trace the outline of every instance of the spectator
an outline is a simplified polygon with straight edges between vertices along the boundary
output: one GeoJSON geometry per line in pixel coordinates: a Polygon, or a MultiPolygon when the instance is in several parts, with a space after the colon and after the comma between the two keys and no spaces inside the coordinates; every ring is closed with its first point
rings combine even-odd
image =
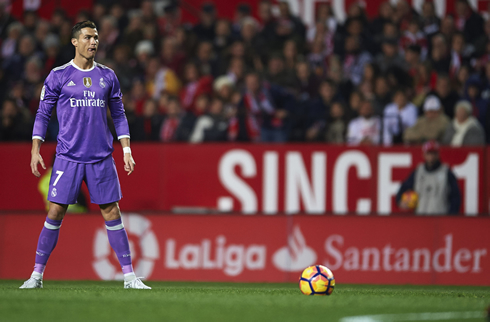
{"type": "Polygon", "coordinates": [[[223,102],[219,99],[214,99],[211,104],[209,111],[205,114],[199,117],[196,122],[194,129],[190,138],[190,142],[194,143],[214,141],[223,141],[227,140],[228,121],[225,116],[223,106],[224,108],[223,102]]]}
{"type": "Polygon", "coordinates": [[[440,29],[440,35],[442,35],[443,36],[445,40],[449,41],[457,30],[456,30],[453,16],[449,15],[447,15],[441,20],[440,29]]]}
{"type": "Polygon", "coordinates": [[[418,196],[418,201],[415,213],[419,215],[435,215],[458,214],[459,212],[461,201],[460,193],[456,178],[454,174],[446,164],[442,164],[440,160],[438,143],[434,141],[428,141],[422,147],[424,159],[424,163],[419,164],[411,174],[402,184],[396,196],[397,202],[402,209],[408,209],[407,203],[402,200],[402,195],[407,191],[412,190],[416,192],[418,196]]]}
{"type": "Polygon", "coordinates": [[[308,116],[309,120],[308,125],[313,127],[316,122],[321,121],[324,123],[328,123],[330,116],[330,110],[331,106],[335,101],[340,100],[340,97],[335,84],[332,80],[328,79],[321,82],[321,83],[318,89],[319,96],[310,103],[308,116]]]}
{"type": "Polygon", "coordinates": [[[127,28],[124,32],[122,36],[122,42],[130,48],[135,48],[138,42],[144,38],[143,29],[143,25],[142,18],[140,14],[135,14],[130,17],[129,23],[127,28]]]}
{"type": "Polygon", "coordinates": [[[451,52],[450,75],[451,78],[456,78],[456,77],[461,66],[469,64],[469,61],[471,52],[468,51],[468,48],[465,48],[465,41],[464,37],[462,33],[455,33],[452,39],[451,52]]]}
{"type": "Polygon", "coordinates": [[[199,74],[203,76],[212,75],[216,75],[215,70],[216,68],[214,58],[215,60],[213,49],[213,44],[207,41],[199,42],[196,52],[196,56],[194,60],[195,64],[199,69],[199,74]]]}
{"type": "Polygon", "coordinates": [[[234,83],[233,79],[225,75],[219,77],[214,81],[213,86],[214,92],[216,97],[221,100],[224,104],[225,105],[231,103],[231,98],[233,91],[234,87],[234,83]]]}
{"type": "Polygon", "coordinates": [[[18,53],[13,55],[11,58],[4,61],[2,66],[6,76],[9,80],[14,81],[20,80],[24,72],[24,66],[28,59],[35,55],[36,46],[34,38],[28,34],[26,34],[19,39],[18,53]]]}
{"type": "Polygon", "coordinates": [[[466,146],[485,145],[485,133],[482,127],[476,118],[472,116],[472,105],[467,101],[459,101],[455,107],[455,119],[450,123],[446,129],[442,143],[448,145],[457,147],[462,146],[466,146]]]}
{"type": "Polygon", "coordinates": [[[375,79],[374,88],[374,96],[373,105],[375,110],[374,111],[376,115],[382,115],[384,111],[385,106],[390,103],[392,95],[386,78],[382,76],[380,76],[375,79]]]}
{"type": "Polygon", "coordinates": [[[435,90],[430,92],[429,95],[434,95],[438,98],[441,103],[443,108],[443,112],[450,118],[454,118],[454,105],[460,98],[456,91],[452,90],[449,78],[447,74],[438,74],[436,83],[435,90]]]}
{"type": "Polygon", "coordinates": [[[404,69],[406,66],[406,62],[403,58],[398,51],[398,43],[396,39],[388,38],[383,40],[382,45],[382,51],[376,58],[376,63],[379,67],[383,73],[387,72],[389,69],[396,68],[404,69]]]}
{"type": "Polygon", "coordinates": [[[461,97],[465,97],[466,91],[466,85],[471,75],[470,66],[466,65],[462,65],[464,66],[461,66],[458,72],[456,79],[453,80],[453,88],[460,98],[461,97]]]}
{"type": "MultiPolygon", "coordinates": [[[[282,40],[293,39],[300,41],[304,41],[306,34],[306,28],[302,21],[297,17],[292,14],[288,2],[279,2],[279,16],[277,20],[275,33],[277,37],[282,40]]],[[[282,47],[284,43],[282,43],[281,46],[282,47]]]]}
{"type": "Polygon", "coordinates": [[[345,117],[345,107],[341,102],[337,101],[332,103],[332,105],[330,109],[330,113],[327,118],[316,121],[313,126],[309,128],[306,134],[306,139],[310,141],[323,141],[328,143],[339,144],[345,143],[345,139],[347,124],[345,117]]]}
{"type": "Polygon", "coordinates": [[[160,57],[162,64],[172,70],[177,76],[181,77],[183,73],[183,70],[186,57],[186,54],[182,51],[178,49],[177,38],[175,37],[165,37],[161,43],[160,57]]]}
{"type": "Polygon", "coordinates": [[[175,2],[171,1],[164,8],[164,12],[162,16],[158,20],[158,25],[160,34],[166,37],[171,36],[175,36],[179,27],[181,23],[181,11],[179,6],[175,2]]]}
{"type": "MultiPolygon", "coordinates": [[[[125,10],[121,4],[116,2],[116,3],[111,6],[110,11],[111,16],[112,16],[116,19],[117,23],[117,27],[119,31],[125,30],[128,24],[129,24],[129,20],[126,14],[125,10]]],[[[87,20],[89,19],[84,19],[87,20]]]]}
{"type": "Polygon", "coordinates": [[[39,18],[36,12],[37,11],[28,10],[24,11],[23,20],[23,24],[26,31],[30,34],[34,34],[39,18]]]}
{"type": "Polygon", "coordinates": [[[13,100],[8,99],[3,102],[2,107],[0,118],[0,141],[16,141],[29,140],[31,135],[31,124],[28,120],[28,114],[21,111],[19,107],[15,103],[13,100]]]}
{"type": "Polygon", "coordinates": [[[202,41],[211,41],[215,38],[216,10],[214,4],[210,2],[206,2],[201,6],[200,19],[199,24],[194,26],[193,31],[196,36],[196,38],[202,41]]]}
{"type": "Polygon", "coordinates": [[[174,96],[178,94],[180,90],[181,86],[180,80],[177,77],[173,70],[164,66],[160,66],[155,75],[154,84],[154,88],[153,95],[154,99],[158,99],[162,91],[164,91],[169,94],[174,96]]]}
{"type": "Polygon", "coordinates": [[[448,117],[441,111],[441,101],[435,96],[431,95],[426,98],[424,105],[424,116],[419,117],[415,125],[405,130],[403,137],[405,143],[419,144],[431,140],[442,141],[446,129],[450,122],[448,117]]]}
{"type": "Polygon", "coordinates": [[[378,145],[380,142],[381,122],[380,117],[374,115],[374,109],[372,104],[369,100],[364,100],[361,104],[359,111],[359,117],[356,118],[349,122],[347,133],[347,137],[346,140],[349,145],[378,145]]]}
{"type": "Polygon", "coordinates": [[[260,59],[260,55],[263,49],[259,48],[264,46],[263,40],[258,35],[258,23],[254,18],[248,17],[244,19],[243,18],[242,23],[240,36],[245,48],[245,56],[253,59],[254,61],[255,68],[258,68],[257,63],[260,59]]]}
{"type": "Polygon", "coordinates": [[[345,111],[346,118],[350,120],[358,116],[359,116],[359,112],[360,106],[364,98],[361,92],[359,91],[353,91],[350,95],[348,101],[348,106],[345,111]]]}
{"type": "Polygon", "coordinates": [[[403,51],[407,50],[409,46],[419,46],[421,50],[422,57],[426,57],[428,46],[427,39],[423,31],[420,30],[419,21],[417,20],[412,20],[409,24],[407,29],[400,40],[400,46],[403,51]]]}
{"type": "Polygon", "coordinates": [[[186,112],[182,111],[180,103],[177,97],[170,97],[166,106],[166,115],[161,127],[160,132],[160,141],[167,143],[169,142],[188,141],[193,130],[196,118],[191,112],[186,112]]]}
{"type": "Polygon", "coordinates": [[[231,79],[234,84],[235,87],[242,89],[244,88],[245,66],[244,60],[241,58],[233,58],[230,62],[226,74],[227,77],[231,79]]]}
{"type": "Polygon", "coordinates": [[[483,20],[481,16],[471,8],[467,0],[456,0],[455,7],[455,23],[456,29],[464,34],[464,39],[471,43],[480,35],[483,33],[483,20]]]}
{"type": "Polygon", "coordinates": [[[7,29],[7,38],[2,42],[1,47],[1,55],[3,59],[8,59],[14,55],[16,51],[18,41],[24,29],[23,25],[19,22],[14,22],[9,25],[7,29]]]}
{"type": "Polygon", "coordinates": [[[44,38],[43,47],[45,54],[45,61],[42,67],[43,73],[42,71],[43,76],[49,74],[50,70],[62,64],[61,63],[58,58],[60,50],[60,44],[59,39],[55,34],[51,34],[44,38]]]}
{"type": "Polygon", "coordinates": [[[344,76],[350,80],[355,86],[359,85],[362,79],[363,68],[365,64],[371,62],[371,57],[369,53],[365,51],[362,51],[360,47],[359,38],[352,36],[348,36],[345,41],[345,55],[344,59],[343,70],[344,76]]]}
{"type": "Polygon", "coordinates": [[[215,36],[212,43],[216,52],[220,57],[223,56],[226,50],[232,42],[232,39],[230,23],[226,19],[221,19],[216,22],[215,31],[215,36]]]}
{"type": "Polygon", "coordinates": [[[383,33],[383,29],[386,23],[390,23],[392,21],[393,15],[393,8],[388,0],[380,4],[378,10],[378,16],[371,22],[371,26],[370,27],[371,31],[375,36],[380,35],[383,33]]]}
{"type": "Polygon", "coordinates": [[[432,66],[435,71],[439,73],[447,73],[451,62],[448,47],[446,38],[442,34],[438,34],[433,36],[431,40],[432,43],[430,59],[432,66]]]}
{"type": "Polygon", "coordinates": [[[160,130],[163,120],[163,116],[159,114],[156,101],[149,99],[145,103],[143,110],[142,120],[144,128],[144,141],[159,141],[160,130]]]}
{"type": "Polygon", "coordinates": [[[392,103],[387,105],[384,110],[383,121],[383,141],[384,145],[398,144],[403,142],[403,132],[408,128],[413,126],[417,122],[418,111],[415,105],[408,101],[405,89],[400,88],[394,92],[392,103]]]}
{"type": "Polygon", "coordinates": [[[4,40],[6,37],[8,32],[8,28],[11,24],[15,22],[15,18],[9,13],[7,9],[8,7],[7,3],[1,3],[0,6],[0,39],[4,40]]]}
{"type": "Polygon", "coordinates": [[[112,16],[104,16],[99,27],[99,45],[97,51],[97,55],[98,59],[108,58],[112,56],[114,47],[117,45],[120,39],[120,32],[118,28],[118,23],[116,18],[112,16]]]}
{"type": "Polygon", "coordinates": [[[250,19],[255,20],[255,19],[251,17],[251,9],[249,4],[245,3],[241,3],[236,6],[232,27],[233,33],[235,37],[241,34],[242,27],[245,20],[250,19]]]}
{"type": "Polygon", "coordinates": [[[311,73],[310,68],[307,62],[301,61],[296,64],[296,79],[293,87],[301,98],[300,99],[301,101],[305,101],[309,99],[317,96],[318,92],[319,81],[317,77],[311,73]]]}
{"type": "Polygon", "coordinates": [[[480,124],[483,128],[488,129],[489,123],[490,112],[488,111],[489,107],[489,101],[482,98],[480,92],[480,81],[475,78],[470,78],[466,83],[466,90],[465,97],[467,101],[469,101],[471,107],[470,114],[476,117],[480,124]]]}
{"type": "MultiPolygon", "coordinates": [[[[486,56],[490,54],[488,49],[487,47],[490,40],[490,20],[486,20],[484,24],[484,34],[480,35],[475,41],[475,55],[476,57],[480,57],[484,55],[486,56]]],[[[479,67],[479,68],[483,68],[484,66],[482,63],[479,67]]],[[[488,61],[488,56],[486,60],[485,62],[488,61]]]]}
{"type": "Polygon", "coordinates": [[[282,56],[278,55],[273,55],[269,60],[267,68],[267,71],[264,76],[266,80],[273,84],[285,87],[294,87],[294,72],[289,70],[285,68],[285,62],[282,56]]]}
{"type": "Polygon", "coordinates": [[[194,111],[195,107],[195,101],[198,96],[204,93],[212,93],[212,82],[213,80],[211,76],[201,77],[199,73],[198,67],[193,63],[187,63],[184,70],[185,79],[186,83],[180,92],[180,97],[182,104],[182,108],[186,111],[194,111]]]}
{"type": "Polygon", "coordinates": [[[435,6],[434,2],[430,1],[424,1],[422,8],[421,18],[422,28],[423,32],[429,37],[439,31],[440,20],[437,16],[435,10],[435,6]]]}
{"type": "Polygon", "coordinates": [[[241,128],[236,129],[235,121],[232,130],[232,136],[235,137],[237,132],[245,130],[249,140],[256,141],[260,138],[261,142],[285,142],[288,137],[288,130],[289,126],[288,117],[294,103],[294,99],[280,88],[266,83],[261,83],[259,75],[255,73],[250,73],[246,75],[245,84],[245,92],[240,107],[242,114],[245,118],[241,120],[241,128]]]}
{"type": "Polygon", "coordinates": [[[319,3],[317,7],[317,14],[316,21],[317,21],[321,22],[327,26],[328,31],[332,33],[332,35],[336,31],[338,24],[337,20],[330,4],[328,3],[322,2],[324,3],[319,3]]]}

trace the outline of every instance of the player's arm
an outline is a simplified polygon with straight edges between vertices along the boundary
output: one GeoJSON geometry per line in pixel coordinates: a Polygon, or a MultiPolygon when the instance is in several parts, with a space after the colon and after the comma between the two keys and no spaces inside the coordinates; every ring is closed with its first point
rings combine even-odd
{"type": "Polygon", "coordinates": [[[459,188],[456,177],[455,176],[453,172],[449,169],[448,172],[448,183],[450,187],[449,195],[448,196],[449,208],[448,213],[452,215],[457,215],[459,212],[461,204],[461,197],[459,188]]]}
{"type": "Polygon", "coordinates": [[[130,139],[128,138],[121,138],[120,141],[123,148],[124,156],[124,167],[125,171],[127,171],[129,176],[134,170],[135,164],[135,163],[134,159],[133,159],[130,147],[130,139]]]}
{"type": "Polygon", "coordinates": [[[113,81],[111,89],[109,96],[109,108],[114,124],[117,136],[123,148],[124,154],[124,168],[126,172],[127,170],[129,176],[134,170],[135,163],[131,153],[130,144],[130,136],[129,127],[126,116],[124,111],[124,107],[122,101],[122,94],[120,90],[120,85],[117,77],[113,73],[113,81]]]}
{"type": "Polygon", "coordinates": [[[38,170],[38,165],[41,164],[42,168],[47,169],[40,154],[40,148],[43,141],[44,143],[46,131],[51,117],[53,108],[55,107],[58,101],[60,89],[59,81],[52,71],[46,79],[41,94],[39,107],[37,111],[33,128],[32,140],[31,159],[30,165],[31,167],[31,171],[36,177],[40,177],[40,174],[38,170]]]}
{"type": "Polygon", "coordinates": [[[409,190],[413,190],[415,185],[415,172],[417,171],[413,171],[410,175],[401,185],[396,195],[396,201],[400,208],[404,209],[408,209],[408,203],[402,201],[402,196],[405,192],[409,190]]]}

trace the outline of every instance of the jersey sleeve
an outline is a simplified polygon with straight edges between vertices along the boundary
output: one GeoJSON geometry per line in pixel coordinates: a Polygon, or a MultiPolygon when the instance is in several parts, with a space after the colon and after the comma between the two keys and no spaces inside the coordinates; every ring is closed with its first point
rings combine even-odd
{"type": "Polygon", "coordinates": [[[125,113],[124,108],[122,101],[122,95],[119,82],[115,74],[113,72],[112,75],[113,81],[111,90],[109,94],[109,108],[114,124],[117,136],[119,140],[123,138],[130,138],[129,126],[127,120],[125,113]]]}
{"type": "Polygon", "coordinates": [[[39,107],[37,111],[33,128],[32,139],[39,139],[44,141],[47,129],[51,116],[53,109],[57,104],[59,98],[61,86],[58,78],[52,70],[44,82],[44,85],[41,92],[39,107]]]}

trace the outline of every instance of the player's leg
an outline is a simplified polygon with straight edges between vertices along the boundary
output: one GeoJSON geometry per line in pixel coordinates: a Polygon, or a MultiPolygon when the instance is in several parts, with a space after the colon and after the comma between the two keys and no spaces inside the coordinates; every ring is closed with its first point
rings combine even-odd
{"type": "Polygon", "coordinates": [[[42,279],[47,262],[58,241],[61,224],[69,204],[75,203],[80,189],[81,182],[83,178],[83,171],[78,164],[56,158],[54,165],[50,183],[48,199],[50,201],[48,213],[43,227],[39,236],[35,259],[35,266],[30,279],[25,282],[20,288],[42,288],[42,279]]]}
{"type": "Polygon", "coordinates": [[[47,216],[44,226],[40,234],[37,247],[36,254],[34,272],[42,275],[48,260],[58,241],[59,233],[62,221],[66,213],[68,205],[50,202],[49,210],[47,216]]]}
{"type": "Polygon", "coordinates": [[[86,171],[86,182],[91,198],[91,202],[99,205],[106,224],[107,231],[109,242],[116,254],[122,269],[124,276],[124,288],[151,289],[143,284],[140,279],[135,276],[133,269],[128,236],[123,224],[119,207],[118,202],[122,197],[120,186],[113,158],[110,157],[102,161],[92,164],[87,164],[85,169],[86,171]]]}
{"type": "Polygon", "coordinates": [[[128,236],[123,224],[122,221],[118,202],[114,202],[112,203],[99,205],[105,221],[109,243],[116,254],[124,275],[125,280],[134,279],[135,275],[133,270],[128,236]]]}

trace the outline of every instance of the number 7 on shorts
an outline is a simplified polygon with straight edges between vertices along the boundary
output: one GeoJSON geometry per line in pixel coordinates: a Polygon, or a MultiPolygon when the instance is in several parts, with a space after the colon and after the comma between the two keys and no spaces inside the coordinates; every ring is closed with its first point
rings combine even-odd
{"type": "Polygon", "coordinates": [[[63,175],[64,171],[58,171],[60,170],[56,171],[57,176],[58,175],[53,184],[53,187],[56,186],[57,183],[61,177],[63,175]]]}

